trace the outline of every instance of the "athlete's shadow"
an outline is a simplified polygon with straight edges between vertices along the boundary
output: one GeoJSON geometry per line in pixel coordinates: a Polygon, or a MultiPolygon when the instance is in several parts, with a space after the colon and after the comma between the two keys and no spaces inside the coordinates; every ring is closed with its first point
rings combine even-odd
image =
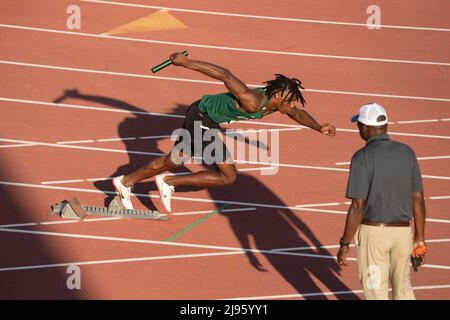
{"type": "MultiPolygon", "coordinates": [[[[114,177],[124,174],[128,174],[149,161],[154,156],[135,153],[135,151],[163,154],[158,145],[161,138],[128,140],[135,137],[170,135],[174,129],[181,128],[183,123],[183,118],[175,115],[184,115],[188,106],[184,105],[176,105],[170,114],[174,116],[163,121],[146,114],[147,110],[142,109],[123,101],[101,96],[83,94],[76,90],[65,90],[65,93],[54,102],[60,102],[68,98],[84,100],[131,112],[118,126],[118,133],[126,147],[129,159],[128,163],[118,167],[109,177],[114,177]]],[[[250,248],[250,240],[252,237],[257,250],[267,250],[284,247],[306,247],[311,244],[319,248],[322,244],[304,222],[289,209],[259,209],[254,212],[238,212],[222,213],[229,221],[231,227],[243,248],[250,248]]],[[[339,267],[333,259],[311,258],[265,253],[261,253],[270,263],[300,294],[322,292],[311,277],[319,279],[330,291],[347,291],[351,290],[339,279],[338,273],[339,267]]],[[[279,206],[287,206],[272,191],[254,177],[244,174],[239,174],[236,184],[232,187],[211,189],[208,190],[213,200],[230,200],[265,203],[279,206]],[[250,200],[245,198],[246,195],[258,195],[250,200]],[[243,194],[237,191],[242,190],[252,190],[243,194]]],[[[147,194],[149,190],[155,190],[154,181],[137,184],[133,192],[147,194]]],[[[248,253],[247,256],[251,265],[259,271],[266,271],[258,259],[258,254],[248,253]]],[[[93,184],[100,190],[114,191],[111,181],[98,181],[93,184]]],[[[156,209],[149,197],[139,197],[140,201],[147,207],[151,209],[156,209]]],[[[318,249],[314,251],[299,251],[331,256],[330,252],[325,249],[318,249]]],[[[105,206],[112,200],[113,195],[106,194],[105,206]]],[[[173,171],[185,172],[189,171],[186,167],[180,167],[173,171]]],[[[308,299],[326,298],[325,296],[304,296],[308,299]]],[[[177,188],[178,192],[188,191],[194,188],[177,188]]],[[[341,297],[357,299],[356,295],[349,294],[341,297]]]]}
{"type": "MultiPolygon", "coordinates": [[[[129,111],[126,118],[118,125],[118,135],[122,140],[125,145],[129,159],[127,163],[118,167],[109,175],[109,179],[122,175],[130,173],[150,161],[154,157],[165,153],[158,147],[158,142],[162,140],[164,135],[171,135],[173,130],[182,127],[185,111],[189,107],[178,103],[172,110],[162,121],[160,117],[148,115],[148,111],[121,100],[96,95],[84,94],[75,89],[64,91],[63,95],[54,100],[55,104],[69,98],[82,100],[96,103],[122,110],[129,111]]],[[[148,194],[149,190],[155,190],[154,181],[146,181],[136,185],[132,193],[144,194],[148,194]]],[[[111,180],[103,180],[94,182],[95,187],[100,190],[114,191],[111,180]]],[[[142,204],[149,209],[156,210],[155,206],[149,197],[138,197],[142,204]]],[[[106,197],[104,205],[107,206],[113,198],[115,194],[105,194],[106,197]]],[[[189,170],[185,167],[181,167],[174,170],[174,172],[185,172],[189,170]]],[[[110,166],[116,168],[114,164],[110,166]]]]}
{"type": "MultiPolygon", "coordinates": [[[[288,209],[264,208],[257,208],[257,211],[220,213],[228,219],[233,231],[240,242],[242,248],[251,248],[250,243],[252,240],[257,249],[264,250],[293,247],[307,247],[312,246],[319,247],[323,245],[308,226],[292,211],[288,209]]],[[[329,291],[351,291],[341,280],[339,273],[340,268],[334,259],[314,258],[267,253],[255,254],[247,251],[246,255],[251,265],[256,269],[262,272],[267,271],[258,258],[258,254],[264,256],[283,278],[294,287],[299,294],[312,293],[320,293],[316,295],[304,296],[305,299],[326,299],[326,295],[320,295],[322,291],[313,280],[313,276],[325,285],[329,291]]],[[[217,200],[228,200],[261,203],[277,206],[287,206],[282,200],[256,178],[246,174],[240,174],[234,186],[225,188],[209,189],[212,199],[217,200]],[[242,196],[235,190],[248,190],[247,196],[242,196]]],[[[305,253],[332,256],[328,250],[321,248],[313,250],[287,251],[293,253],[305,253]]],[[[359,299],[355,294],[347,294],[336,298],[359,299]]]]}

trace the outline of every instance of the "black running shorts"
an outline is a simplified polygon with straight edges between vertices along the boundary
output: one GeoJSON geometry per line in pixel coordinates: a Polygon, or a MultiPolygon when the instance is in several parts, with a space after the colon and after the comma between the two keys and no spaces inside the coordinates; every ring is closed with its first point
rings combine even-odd
{"type": "Polygon", "coordinates": [[[185,156],[194,157],[198,159],[201,158],[208,164],[229,162],[227,163],[233,163],[231,155],[224,142],[224,138],[219,125],[210,118],[206,112],[201,112],[199,108],[200,99],[192,104],[187,110],[183,126],[184,131],[183,135],[179,135],[174,146],[178,149],[182,149],[185,156]],[[189,134],[189,139],[185,136],[189,134]]]}

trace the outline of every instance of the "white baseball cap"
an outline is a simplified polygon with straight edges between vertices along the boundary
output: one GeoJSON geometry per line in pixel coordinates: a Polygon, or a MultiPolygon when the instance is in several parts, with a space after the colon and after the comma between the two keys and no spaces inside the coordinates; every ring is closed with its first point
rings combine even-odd
{"type": "Polygon", "coordinates": [[[351,121],[356,122],[358,121],[366,125],[371,126],[379,126],[384,125],[388,123],[388,119],[387,114],[385,110],[381,105],[374,103],[367,103],[361,107],[358,114],[352,117],[351,121]],[[377,122],[377,118],[382,115],[385,116],[385,120],[377,122]]]}

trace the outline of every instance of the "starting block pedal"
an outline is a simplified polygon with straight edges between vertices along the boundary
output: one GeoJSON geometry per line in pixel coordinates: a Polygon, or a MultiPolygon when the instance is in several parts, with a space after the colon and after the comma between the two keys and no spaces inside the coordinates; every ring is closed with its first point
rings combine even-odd
{"type": "Polygon", "coordinates": [[[52,212],[49,214],[58,215],[66,219],[76,219],[81,220],[90,215],[106,217],[129,218],[133,219],[156,220],[168,220],[168,218],[161,216],[160,212],[149,210],[133,210],[124,208],[117,195],[111,202],[108,207],[87,206],[81,205],[80,201],[76,198],[58,203],[52,206],[52,212]]]}
{"type": "Polygon", "coordinates": [[[118,195],[116,196],[115,196],[108,206],[108,210],[112,210],[125,209],[119,195],[118,195]]]}

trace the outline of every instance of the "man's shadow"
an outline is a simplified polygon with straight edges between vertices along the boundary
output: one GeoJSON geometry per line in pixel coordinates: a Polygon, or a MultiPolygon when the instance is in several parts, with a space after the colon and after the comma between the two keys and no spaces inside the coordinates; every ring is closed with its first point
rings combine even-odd
{"type": "MultiPolygon", "coordinates": [[[[138,107],[121,100],[102,96],[86,94],[82,93],[76,89],[65,90],[62,95],[54,100],[55,104],[61,102],[69,98],[97,103],[116,108],[116,109],[129,111],[126,118],[118,125],[118,135],[122,140],[125,145],[129,159],[127,163],[120,166],[111,173],[108,180],[95,181],[94,186],[100,190],[115,191],[111,179],[118,176],[128,174],[150,161],[154,156],[161,155],[165,153],[158,147],[158,142],[164,139],[161,135],[171,135],[173,130],[182,127],[185,111],[189,106],[177,103],[168,115],[173,117],[167,118],[156,117],[148,114],[149,111],[138,107]],[[156,155],[145,155],[134,152],[136,151],[143,152],[153,153],[156,155]],[[138,138],[133,140],[129,138],[138,138]]],[[[151,190],[157,189],[153,181],[147,181],[137,184],[133,190],[133,193],[147,194],[151,190]]],[[[156,210],[156,207],[149,197],[138,197],[142,204],[149,209],[156,210]]],[[[113,194],[105,194],[105,207],[111,202],[115,195],[113,194]]],[[[185,172],[189,170],[185,167],[175,168],[174,172],[185,172]]]]}
{"type": "MultiPolygon", "coordinates": [[[[263,250],[291,247],[303,247],[314,246],[319,248],[313,250],[289,251],[293,252],[333,256],[329,251],[319,247],[324,246],[310,228],[292,211],[288,209],[257,208],[257,211],[220,213],[228,219],[230,226],[240,243],[242,248],[251,248],[250,243],[252,239],[256,249],[263,250]]],[[[339,273],[340,267],[334,259],[314,258],[283,255],[265,253],[261,253],[277,271],[299,294],[312,293],[321,293],[322,291],[314,281],[313,277],[320,280],[330,291],[352,291],[341,281],[339,273]]],[[[239,174],[235,185],[229,187],[212,189],[208,190],[213,200],[229,200],[262,203],[278,206],[287,206],[282,200],[256,178],[246,174],[239,174]],[[247,190],[249,194],[254,195],[251,200],[239,196],[238,190],[247,190]]],[[[251,266],[262,273],[266,270],[255,254],[247,251],[246,255],[251,266]]],[[[326,299],[325,295],[304,296],[305,299],[326,299]]],[[[360,299],[354,294],[346,294],[344,299],[360,299]]]]}

